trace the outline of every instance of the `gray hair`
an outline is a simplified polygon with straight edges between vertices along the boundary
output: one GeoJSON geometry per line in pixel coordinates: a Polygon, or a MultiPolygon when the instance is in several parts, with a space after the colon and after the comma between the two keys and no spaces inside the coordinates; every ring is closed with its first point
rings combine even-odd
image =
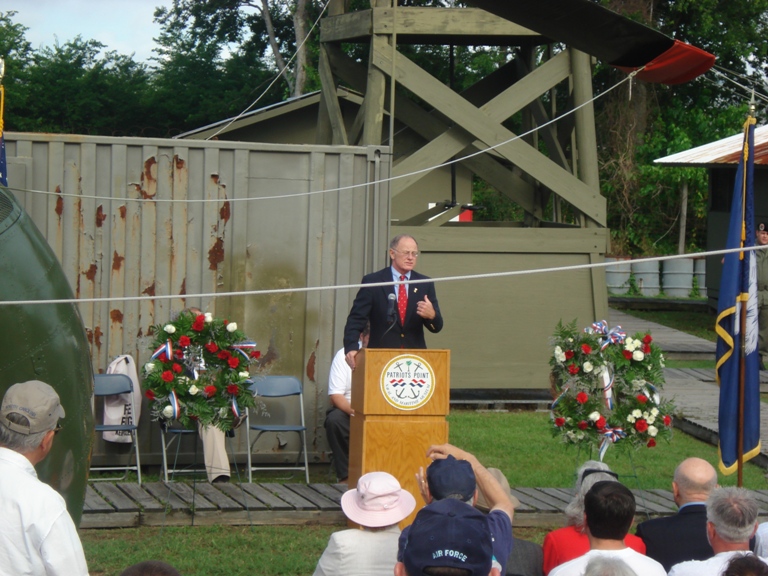
{"type": "Polygon", "coordinates": [[[713,524],[718,536],[727,542],[740,543],[749,541],[754,532],[758,514],[758,503],[747,489],[732,487],[722,487],[714,489],[706,503],[707,515],[707,520],[713,524]]]}
{"type": "Polygon", "coordinates": [[[564,510],[568,525],[576,526],[582,531],[584,526],[584,497],[593,485],[600,481],[617,481],[611,472],[609,466],[601,462],[592,460],[587,460],[577,471],[574,495],[571,501],[564,510]],[[600,470],[608,473],[598,472],[588,473],[585,477],[585,472],[592,470],[600,470]]]}
{"type": "MultiPolygon", "coordinates": [[[[26,454],[33,451],[39,447],[46,435],[51,430],[30,434],[23,434],[7,428],[3,423],[0,423],[0,446],[1,446],[22,454],[26,454]]],[[[22,414],[13,412],[7,415],[8,420],[15,424],[18,424],[22,426],[29,427],[30,423],[27,417],[22,414]]]]}
{"type": "Polygon", "coordinates": [[[407,234],[399,234],[392,238],[389,245],[389,249],[395,250],[399,244],[402,239],[408,238],[412,240],[416,243],[418,248],[418,243],[415,238],[411,235],[407,234]]]}
{"type": "Polygon", "coordinates": [[[637,576],[635,573],[626,562],[619,558],[600,556],[595,556],[587,564],[585,569],[584,576],[637,576]]]}

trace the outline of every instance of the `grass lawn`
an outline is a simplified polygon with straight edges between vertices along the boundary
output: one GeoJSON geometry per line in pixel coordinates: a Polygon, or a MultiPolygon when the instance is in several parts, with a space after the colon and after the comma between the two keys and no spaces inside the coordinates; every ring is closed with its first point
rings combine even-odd
{"type": "MultiPolygon", "coordinates": [[[[91,574],[102,576],[118,575],[126,566],[144,559],[161,559],[175,566],[186,576],[228,576],[257,574],[266,576],[311,574],[331,532],[344,527],[308,526],[199,526],[106,530],[83,530],[81,534],[91,574]]],[[[454,410],[449,417],[451,441],[477,455],[485,465],[499,468],[505,473],[513,487],[572,487],[575,469],[590,455],[564,445],[552,436],[548,413],[525,411],[507,413],[454,410]]],[[[670,489],[671,476],[677,463],[688,456],[699,456],[717,465],[717,448],[677,432],[670,444],[660,443],[657,447],[628,453],[616,447],[608,450],[605,460],[628,487],[670,489]]],[[[747,463],[744,473],[745,486],[754,489],[768,489],[763,470],[747,463]]],[[[546,528],[516,529],[516,535],[540,543],[547,532],[546,528]]],[[[313,481],[327,482],[328,467],[316,466],[313,471],[313,481]]],[[[719,478],[720,485],[736,485],[734,476],[719,478]]]]}

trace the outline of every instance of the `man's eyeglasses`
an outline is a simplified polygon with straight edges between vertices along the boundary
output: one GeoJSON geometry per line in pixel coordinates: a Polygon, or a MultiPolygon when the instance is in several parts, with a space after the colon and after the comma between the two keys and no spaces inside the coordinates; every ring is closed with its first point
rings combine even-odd
{"type": "Polygon", "coordinates": [[[53,430],[54,434],[58,434],[62,429],[63,428],[61,424],[57,424],[57,425],[53,430]]]}
{"type": "Polygon", "coordinates": [[[409,257],[418,258],[421,252],[417,251],[406,251],[396,250],[394,251],[404,256],[409,257]]]}

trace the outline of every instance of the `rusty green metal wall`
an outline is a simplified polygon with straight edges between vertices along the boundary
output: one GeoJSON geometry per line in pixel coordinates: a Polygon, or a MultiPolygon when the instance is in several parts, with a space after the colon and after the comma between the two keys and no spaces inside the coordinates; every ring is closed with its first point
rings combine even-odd
{"type": "MultiPolygon", "coordinates": [[[[10,187],[49,242],[78,298],[175,295],[171,300],[79,303],[88,338],[94,369],[102,372],[117,354],[132,354],[140,366],[149,358],[149,327],[166,320],[188,305],[237,321],[265,355],[264,372],[301,376],[305,384],[306,406],[313,456],[321,459],[327,450],[322,426],[327,402],[327,376],[334,351],[341,345],[343,328],[354,290],[215,298],[188,298],[184,295],[357,283],[366,271],[385,264],[390,201],[388,184],[367,184],[390,176],[387,148],[337,147],[6,133],[10,187]],[[318,194],[307,193],[341,187],[345,190],[318,194]]],[[[159,430],[145,404],[140,425],[143,463],[159,463],[159,430]]],[[[291,436],[261,446],[266,459],[294,459],[298,443],[291,436]]],[[[94,463],[124,450],[96,438],[94,463]]],[[[233,448],[241,455],[245,449],[244,434],[238,434],[233,448]]],[[[183,449],[188,453],[195,448],[191,439],[183,449]]]]}

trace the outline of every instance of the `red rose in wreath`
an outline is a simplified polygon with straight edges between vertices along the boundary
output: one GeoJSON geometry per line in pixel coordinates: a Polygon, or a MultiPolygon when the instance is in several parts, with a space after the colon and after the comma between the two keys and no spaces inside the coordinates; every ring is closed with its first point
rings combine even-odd
{"type": "Polygon", "coordinates": [[[174,379],[174,375],[172,371],[171,370],[167,370],[163,372],[161,376],[162,380],[169,383],[173,381],[174,379]]]}
{"type": "Polygon", "coordinates": [[[190,338],[185,335],[180,336],[180,337],[178,342],[180,346],[185,347],[189,346],[191,342],[190,338]]]}
{"type": "Polygon", "coordinates": [[[642,394],[640,394],[636,396],[637,401],[641,404],[646,404],[648,401],[648,397],[642,394]]]}
{"type": "Polygon", "coordinates": [[[585,404],[588,400],[588,396],[584,391],[580,392],[576,395],[576,401],[580,404],[585,404]]]}
{"type": "Polygon", "coordinates": [[[215,395],[216,391],[216,387],[213,385],[209,385],[204,388],[204,394],[209,398],[215,395]]]}
{"type": "Polygon", "coordinates": [[[647,444],[647,447],[652,448],[656,446],[656,442],[654,438],[650,438],[647,444]]]}
{"type": "Polygon", "coordinates": [[[648,429],[648,424],[646,420],[641,418],[637,420],[635,424],[635,428],[638,432],[643,433],[647,431],[648,429]]]}
{"type": "Polygon", "coordinates": [[[595,425],[598,430],[602,430],[604,429],[606,425],[606,421],[604,417],[602,416],[601,415],[595,423],[595,425]]]}
{"type": "Polygon", "coordinates": [[[672,420],[671,416],[667,415],[666,414],[663,418],[664,425],[668,427],[672,424],[672,420]]]}
{"type": "Polygon", "coordinates": [[[560,427],[564,426],[565,422],[565,418],[561,417],[556,417],[554,420],[554,422],[555,426],[560,427]]]}
{"type": "Polygon", "coordinates": [[[228,393],[232,395],[236,395],[239,391],[239,386],[236,384],[229,384],[226,389],[228,393]]]}
{"type": "Polygon", "coordinates": [[[566,359],[569,360],[572,358],[573,358],[574,354],[575,354],[573,350],[566,350],[564,354],[566,359]]]}
{"type": "Polygon", "coordinates": [[[583,344],[581,347],[582,352],[585,354],[589,355],[592,351],[591,347],[587,344],[583,344]]]}
{"type": "Polygon", "coordinates": [[[582,430],[586,430],[588,426],[588,423],[585,421],[583,420],[578,423],[578,428],[582,430]]]}
{"type": "Polygon", "coordinates": [[[574,375],[578,374],[579,370],[579,367],[575,364],[571,364],[568,366],[568,370],[571,375],[574,375]]]}

